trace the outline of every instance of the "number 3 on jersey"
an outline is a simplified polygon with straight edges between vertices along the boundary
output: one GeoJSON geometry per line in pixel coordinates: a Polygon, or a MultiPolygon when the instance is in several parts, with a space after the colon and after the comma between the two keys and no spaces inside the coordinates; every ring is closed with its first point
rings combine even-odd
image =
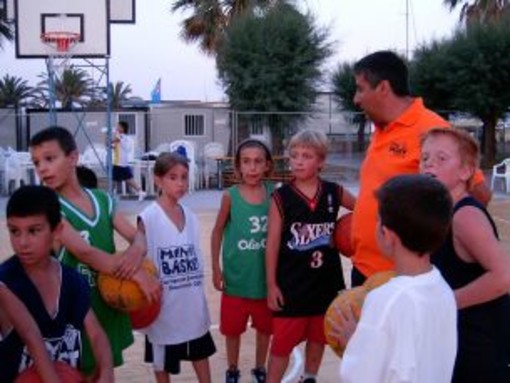
{"type": "Polygon", "coordinates": [[[316,268],[320,268],[323,264],[323,253],[320,251],[316,251],[312,253],[310,264],[310,267],[315,269],[316,268]]]}

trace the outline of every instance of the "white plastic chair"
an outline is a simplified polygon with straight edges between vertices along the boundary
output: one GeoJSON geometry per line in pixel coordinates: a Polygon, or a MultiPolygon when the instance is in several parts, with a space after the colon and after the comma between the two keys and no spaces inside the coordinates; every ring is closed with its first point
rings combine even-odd
{"type": "MultiPolygon", "coordinates": [[[[217,159],[225,156],[225,150],[223,144],[216,142],[209,142],[204,146],[203,153],[203,172],[205,187],[207,190],[210,186],[210,179],[214,177],[218,177],[218,166],[217,159]]],[[[219,182],[219,180],[216,181],[219,182]]]]}
{"type": "Polygon", "coordinates": [[[196,154],[196,147],[194,142],[186,140],[176,140],[171,142],[169,146],[170,152],[178,152],[183,148],[186,152],[186,156],[189,162],[189,191],[192,192],[198,188],[200,179],[198,172],[197,159],[196,154]]]}
{"type": "Polygon", "coordinates": [[[491,183],[491,189],[494,190],[495,182],[497,178],[503,179],[507,194],[510,190],[510,158],[504,160],[500,163],[493,166],[492,172],[491,183]]]}
{"type": "Polygon", "coordinates": [[[92,145],[88,145],[85,150],[80,156],[79,163],[92,169],[97,173],[99,172],[103,174],[105,173],[106,165],[106,160],[107,154],[106,147],[102,144],[96,143],[92,145]]]}
{"type": "Polygon", "coordinates": [[[171,143],[167,143],[160,143],[152,152],[157,154],[158,155],[161,153],[166,152],[170,152],[172,151],[171,147],[171,143]]]}
{"type": "Polygon", "coordinates": [[[27,169],[24,165],[17,152],[9,148],[3,157],[3,167],[4,171],[3,184],[3,191],[9,194],[18,188],[22,185],[26,185],[30,183],[29,175],[27,169]],[[11,190],[11,184],[12,183],[13,187],[11,190]]]}

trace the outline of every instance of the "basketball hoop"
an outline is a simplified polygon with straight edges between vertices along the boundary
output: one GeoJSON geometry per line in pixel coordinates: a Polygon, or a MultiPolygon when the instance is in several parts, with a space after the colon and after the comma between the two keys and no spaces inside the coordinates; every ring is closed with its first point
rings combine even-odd
{"type": "Polygon", "coordinates": [[[80,35],[79,33],[63,31],[55,31],[51,32],[41,33],[41,40],[45,43],[55,48],[58,53],[64,55],[80,40],[80,35]]]}

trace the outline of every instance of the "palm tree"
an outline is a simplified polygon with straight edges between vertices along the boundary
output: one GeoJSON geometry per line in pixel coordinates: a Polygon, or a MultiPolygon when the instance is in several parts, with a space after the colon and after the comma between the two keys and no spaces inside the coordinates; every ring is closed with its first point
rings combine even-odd
{"type": "Polygon", "coordinates": [[[122,81],[115,82],[117,83],[110,84],[110,95],[111,105],[112,109],[117,109],[121,108],[124,101],[128,100],[129,96],[132,92],[130,84],[126,84],[122,81]]]}
{"type": "Polygon", "coordinates": [[[1,9],[0,10],[0,47],[2,47],[3,40],[12,41],[14,37],[12,26],[6,21],[6,12],[5,8],[1,9]]]}
{"type": "Polygon", "coordinates": [[[500,21],[504,17],[510,17],[510,0],[474,0],[470,1],[466,0],[443,0],[443,3],[452,10],[460,6],[461,6],[461,12],[460,17],[461,21],[466,21],[467,25],[474,22],[487,23],[500,21]]]}
{"type": "Polygon", "coordinates": [[[0,79],[0,107],[13,107],[17,110],[22,105],[24,101],[33,96],[33,88],[29,86],[27,81],[19,77],[11,76],[7,74],[0,79]]]}
{"type": "MultiPolygon", "coordinates": [[[[88,73],[82,69],[70,67],[71,68],[64,69],[61,75],[55,76],[54,84],[55,96],[56,100],[60,102],[63,109],[72,109],[74,103],[77,103],[83,106],[85,106],[97,97],[98,90],[93,80],[90,78],[88,73]]],[[[45,105],[48,106],[50,97],[50,84],[48,74],[45,73],[40,76],[42,80],[38,85],[39,91],[45,105]]]]}
{"type": "Polygon", "coordinates": [[[270,7],[276,4],[279,0],[174,0],[172,6],[172,12],[181,11],[191,11],[191,16],[185,18],[182,23],[181,37],[187,42],[198,42],[202,51],[210,55],[214,55],[226,29],[235,18],[247,12],[251,12],[255,9],[262,9],[270,7]]]}

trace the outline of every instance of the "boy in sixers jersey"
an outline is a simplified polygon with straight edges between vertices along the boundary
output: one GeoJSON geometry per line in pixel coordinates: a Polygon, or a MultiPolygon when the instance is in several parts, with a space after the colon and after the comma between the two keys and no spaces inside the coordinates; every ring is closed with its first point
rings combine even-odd
{"type": "MultiPolygon", "coordinates": [[[[59,239],[62,229],[60,209],[58,197],[51,189],[41,186],[26,186],[17,190],[9,200],[6,210],[7,223],[11,244],[16,254],[0,265],[0,283],[4,284],[26,307],[30,315],[22,319],[33,317],[51,360],[63,362],[78,369],[82,353],[82,342],[81,331],[90,338],[98,367],[97,382],[113,382],[112,360],[107,338],[90,307],[90,290],[86,280],[74,270],[61,264],[51,255],[54,241],[59,239]]],[[[24,326],[24,330],[30,333],[19,333],[20,327],[12,328],[16,321],[6,319],[0,307],[0,381],[6,383],[14,381],[15,377],[33,364],[37,356],[30,353],[30,343],[24,344],[30,338],[31,326],[24,326]]],[[[15,315],[28,315],[25,310],[20,310],[15,315]]]]}
{"type": "MultiPolygon", "coordinates": [[[[62,250],[59,257],[63,263],[74,268],[86,277],[91,288],[91,300],[93,310],[108,336],[112,352],[114,367],[123,364],[122,351],[133,343],[133,338],[129,319],[126,314],[107,305],[100,295],[96,281],[98,272],[114,274],[118,277],[136,280],[150,301],[157,299],[161,289],[157,282],[151,282],[139,267],[146,251],[145,240],[127,220],[115,210],[112,198],[101,190],[82,188],[78,180],[76,170],[78,159],[78,152],[75,140],[68,130],[60,127],[50,127],[39,132],[31,138],[30,147],[32,158],[37,174],[44,184],[57,192],[59,196],[63,218],[63,227],[60,239],[62,250]],[[132,245],[120,256],[115,256],[114,229],[132,245]]],[[[93,377],[96,366],[88,338],[84,336],[84,354],[81,365],[82,370],[88,377],[93,377]]]]}
{"type": "Polygon", "coordinates": [[[328,145],[327,138],[322,132],[311,130],[304,130],[292,137],[289,143],[290,165],[294,178],[292,182],[274,191],[269,211],[269,223],[266,250],[266,259],[268,298],[268,305],[273,311],[273,336],[268,369],[268,382],[276,383],[280,382],[288,364],[290,353],[302,340],[306,340],[304,375],[302,382],[315,383],[326,343],[323,326],[324,315],[330,303],[345,286],[338,252],[331,246],[331,239],[340,206],[353,210],[356,199],[340,185],[322,180],[320,176],[320,172],[325,163],[328,145]]]}

